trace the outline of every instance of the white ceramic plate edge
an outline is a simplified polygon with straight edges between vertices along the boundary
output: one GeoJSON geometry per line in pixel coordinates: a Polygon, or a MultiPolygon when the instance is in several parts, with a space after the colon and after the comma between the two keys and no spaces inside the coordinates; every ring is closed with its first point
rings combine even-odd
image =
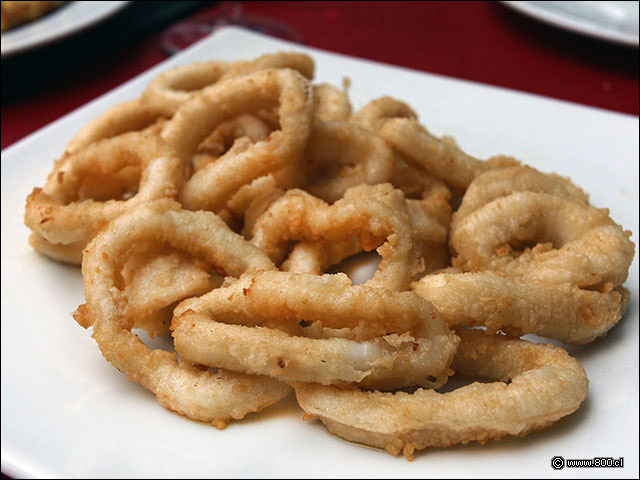
{"type": "MultiPolygon", "coordinates": [[[[121,10],[130,2],[126,1],[92,2],[79,2],[75,1],[70,4],[59,7],[61,9],[65,8],[70,9],[74,8],[74,3],[82,3],[91,4],[100,3],[104,5],[102,10],[91,16],[85,16],[72,23],[67,25],[58,32],[51,32],[44,34],[40,34],[36,31],[33,36],[14,43],[11,43],[7,46],[3,45],[0,57],[4,58],[42,46],[62,39],[75,34],[109,18],[121,10]]],[[[59,12],[55,10],[46,15],[29,23],[15,27],[17,32],[21,29],[29,28],[33,26],[43,27],[35,24],[41,22],[55,21],[55,15],[59,12]]],[[[15,31],[12,28],[1,35],[11,35],[15,31]]]]}
{"type": "Polygon", "coordinates": [[[538,8],[530,2],[522,1],[503,1],[502,3],[510,7],[519,12],[543,22],[580,34],[628,46],[639,47],[639,39],[638,35],[628,34],[604,27],[600,27],[590,22],[584,21],[576,17],[571,17],[567,14],[553,12],[546,9],[538,8]]]}

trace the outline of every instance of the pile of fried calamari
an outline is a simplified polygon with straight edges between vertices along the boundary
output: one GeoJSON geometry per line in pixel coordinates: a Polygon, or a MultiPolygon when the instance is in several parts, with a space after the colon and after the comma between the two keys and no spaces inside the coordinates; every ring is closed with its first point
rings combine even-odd
{"type": "Polygon", "coordinates": [[[90,328],[104,357],[134,382],[139,382],[167,408],[189,418],[220,427],[282,400],[293,389],[307,420],[319,418],[334,435],[412,458],[414,450],[524,434],[544,427],[575,411],[587,395],[588,381],[582,365],[560,348],[519,339],[530,332],[569,344],[584,344],[606,334],[623,316],[630,293],[623,286],[635,251],[630,234],[610,218],[608,210],[590,206],[587,194],[565,177],[541,172],[504,155],[482,160],[463,152],[450,137],[437,138],[427,131],[407,104],[389,97],[378,98],[354,113],[344,88],[312,83],[314,63],[307,55],[281,52],[250,61],[197,63],[176,68],[156,76],[140,98],[114,106],[80,131],[55,163],[43,188],[36,188],[27,200],[25,222],[33,232],[29,242],[39,252],[63,263],[82,264],[86,301],[73,315],[81,327],[90,328]],[[381,257],[374,276],[362,284],[355,284],[343,273],[324,273],[351,256],[374,249],[381,257]],[[142,328],[151,336],[172,336],[176,353],[147,347],[134,331],[142,328]],[[438,391],[454,372],[479,381],[445,393],[438,391]]]}

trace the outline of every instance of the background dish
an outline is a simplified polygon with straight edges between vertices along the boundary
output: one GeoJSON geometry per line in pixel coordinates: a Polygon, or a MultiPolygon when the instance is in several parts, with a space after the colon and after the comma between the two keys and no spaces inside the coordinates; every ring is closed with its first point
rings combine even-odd
{"type": "Polygon", "coordinates": [[[505,1],[503,3],[522,13],[555,26],[596,38],[635,47],[639,47],[639,2],[635,1],[505,1]]]}
{"type": "Polygon", "coordinates": [[[1,56],[5,57],[49,43],[89,27],[106,19],[120,10],[127,5],[129,1],[105,1],[101,2],[81,1],[73,1],[36,20],[11,29],[3,33],[0,38],[1,46],[1,56]]]}
{"type": "MultiPolygon", "coordinates": [[[[235,28],[228,27],[160,65],[10,147],[2,152],[2,300],[2,470],[9,475],[46,477],[59,476],[168,477],[221,476],[248,477],[348,476],[352,477],[461,476],[509,477],[516,471],[531,477],[552,475],[551,457],[586,458],[597,456],[626,457],[624,470],[598,470],[599,475],[635,476],[638,472],[638,262],[635,258],[626,284],[633,292],[627,315],[604,341],[567,349],[583,363],[591,381],[588,399],[579,411],[546,431],[483,446],[469,445],[417,454],[414,462],[336,440],[318,423],[304,423],[293,398],[221,431],[170,414],[151,395],[105,362],[92,339],[68,314],[83,302],[82,279],[78,269],[57,264],[33,252],[27,243],[28,231],[22,220],[25,198],[34,185],[42,184],[54,160],[81,126],[112,105],[139,96],[150,79],[162,70],[200,60],[253,58],[270,51],[297,50],[311,54],[318,65],[316,79],[339,85],[344,75],[352,79],[351,97],[355,109],[386,93],[407,101],[418,111],[424,124],[435,134],[453,134],[465,151],[483,158],[498,153],[511,154],[541,170],[569,175],[591,194],[592,204],[609,207],[615,220],[634,232],[633,241],[638,244],[638,118],[469,82],[407,70],[294,45],[235,28]]],[[[593,475],[592,469],[574,469],[570,475],[593,475]]]]}

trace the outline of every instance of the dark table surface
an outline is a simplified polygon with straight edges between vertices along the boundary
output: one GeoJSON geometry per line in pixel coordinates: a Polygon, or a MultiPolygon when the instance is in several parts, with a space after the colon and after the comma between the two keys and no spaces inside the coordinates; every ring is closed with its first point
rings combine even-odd
{"type": "MultiPolygon", "coordinates": [[[[496,2],[244,2],[246,15],[262,14],[283,21],[293,26],[302,34],[307,45],[332,51],[425,71],[502,86],[638,116],[638,50],[592,39],[554,28],[523,16],[496,2]]],[[[134,2],[113,18],[88,31],[41,49],[2,60],[2,149],[167,58],[159,44],[160,33],[167,25],[186,17],[205,16],[219,11],[220,5],[210,2],[134,2]]]]}
{"type": "MultiPolygon", "coordinates": [[[[244,2],[246,15],[260,14],[284,21],[297,29],[310,46],[401,66],[511,88],[638,116],[638,50],[595,40],[563,31],[527,18],[495,2],[244,2]]],[[[170,24],[187,17],[207,16],[220,11],[220,6],[211,2],[134,2],[114,17],[92,29],[51,45],[2,60],[2,80],[1,143],[4,148],[167,58],[159,44],[160,32],[170,24]]]]}

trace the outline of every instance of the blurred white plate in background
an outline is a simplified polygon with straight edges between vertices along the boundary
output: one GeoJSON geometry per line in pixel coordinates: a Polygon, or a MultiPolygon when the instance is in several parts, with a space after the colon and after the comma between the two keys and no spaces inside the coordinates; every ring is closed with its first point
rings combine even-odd
{"type": "Polygon", "coordinates": [[[589,36],[625,45],[639,47],[639,1],[506,1],[502,2],[520,12],[547,23],[569,30],[589,36]]]}
{"type": "Polygon", "coordinates": [[[70,35],[105,20],[127,5],[129,1],[72,1],[33,21],[13,28],[2,33],[0,37],[1,45],[1,57],[5,57],[46,44],[70,35]]]}

